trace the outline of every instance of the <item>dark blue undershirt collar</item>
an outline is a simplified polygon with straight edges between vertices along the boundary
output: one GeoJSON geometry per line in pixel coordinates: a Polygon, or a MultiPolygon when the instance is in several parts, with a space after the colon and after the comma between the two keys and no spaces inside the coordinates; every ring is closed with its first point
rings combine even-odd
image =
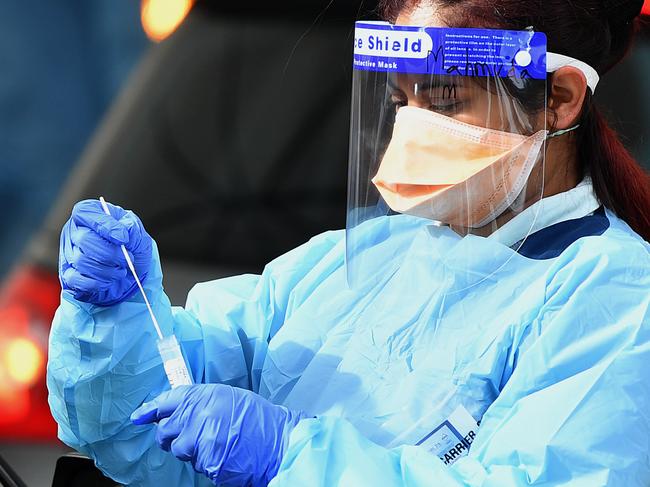
{"type": "Polygon", "coordinates": [[[603,207],[601,207],[590,215],[577,219],[569,220],[558,223],[543,229],[531,235],[526,239],[518,250],[518,253],[528,258],[539,260],[551,259],[557,257],[563,252],[572,244],[581,238],[591,236],[600,236],[609,228],[610,224],[603,207]]]}

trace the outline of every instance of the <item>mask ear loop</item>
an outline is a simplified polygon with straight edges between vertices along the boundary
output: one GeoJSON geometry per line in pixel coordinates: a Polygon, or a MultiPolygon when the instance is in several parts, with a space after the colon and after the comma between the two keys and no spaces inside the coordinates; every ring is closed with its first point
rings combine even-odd
{"type": "Polygon", "coordinates": [[[580,124],[578,124],[574,126],[566,129],[560,130],[550,134],[548,134],[546,138],[548,139],[561,136],[568,133],[572,132],[576,130],[580,127],[580,124]]]}

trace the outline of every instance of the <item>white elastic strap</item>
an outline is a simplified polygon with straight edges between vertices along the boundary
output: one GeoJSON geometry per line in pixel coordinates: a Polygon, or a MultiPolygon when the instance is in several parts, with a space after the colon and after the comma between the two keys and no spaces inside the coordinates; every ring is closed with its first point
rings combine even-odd
{"type": "Polygon", "coordinates": [[[547,54],[547,72],[551,73],[556,71],[563,67],[569,66],[577,68],[585,75],[587,83],[593,94],[599,82],[600,78],[596,70],[586,63],[568,56],[549,52],[547,54]]]}

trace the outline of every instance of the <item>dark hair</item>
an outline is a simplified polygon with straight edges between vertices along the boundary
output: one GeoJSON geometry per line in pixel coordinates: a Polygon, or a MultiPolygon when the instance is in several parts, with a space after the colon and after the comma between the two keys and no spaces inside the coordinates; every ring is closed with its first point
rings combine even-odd
{"type": "MultiPolygon", "coordinates": [[[[530,26],[547,34],[549,51],[570,56],[587,63],[603,75],[620,62],[630,50],[638,25],[638,17],[644,4],[643,0],[380,0],[380,7],[384,18],[393,22],[400,13],[428,1],[443,9],[442,16],[453,27],[489,27],[522,30],[530,26]]],[[[596,195],[601,204],[613,211],[647,241],[650,241],[650,178],[625,147],[599,111],[589,90],[583,108],[576,137],[579,168],[583,175],[590,174],[596,195]]]]}

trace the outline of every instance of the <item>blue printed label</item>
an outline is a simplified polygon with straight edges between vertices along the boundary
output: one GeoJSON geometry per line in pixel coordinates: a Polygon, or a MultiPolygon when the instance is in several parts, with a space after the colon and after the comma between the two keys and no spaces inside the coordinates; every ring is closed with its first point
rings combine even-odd
{"type": "Polygon", "coordinates": [[[461,76],[489,76],[500,77],[546,79],[546,37],[544,33],[529,31],[512,31],[481,29],[439,28],[425,28],[406,26],[395,26],[385,23],[357,22],[354,41],[354,69],[368,71],[461,76]]]}
{"type": "Polygon", "coordinates": [[[467,455],[477,434],[478,424],[466,409],[461,404],[452,413],[449,418],[423,438],[415,445],[422,447],[438,456],[445,465],[450,465],[454,463],[459,459],[467,455]]]}

